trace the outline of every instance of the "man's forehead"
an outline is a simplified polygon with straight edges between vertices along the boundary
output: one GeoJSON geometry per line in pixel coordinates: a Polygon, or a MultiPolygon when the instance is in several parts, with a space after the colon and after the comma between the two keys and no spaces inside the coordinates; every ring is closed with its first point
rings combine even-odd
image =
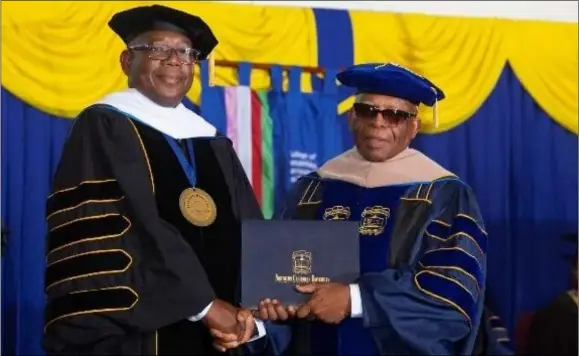
{"type": "Polygon", "coordinates": [[[377,106],[388,106],[392,107],[394,106],[402,108],[416,108],[417,106],[409,101],[404,99],[386,95],[381,94],[367,93],[358,93],[355,101],[361,102],[370,103],[377,106]]]}
{"type": "Polygon", "coordinates": [[[190,46],[192,45],[191,41],[188,37],[181,33],[168,30],[154,30],[146,32],[142,36],[142,38],[152,43],[164,42],[179,43],[190,46]]]}

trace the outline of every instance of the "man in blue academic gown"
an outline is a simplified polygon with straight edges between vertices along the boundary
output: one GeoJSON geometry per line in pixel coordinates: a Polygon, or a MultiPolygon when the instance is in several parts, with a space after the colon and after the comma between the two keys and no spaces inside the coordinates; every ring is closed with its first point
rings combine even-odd
{"type": "Polygon", "coordinates": [[[426,79],[398,65],[392,64],[364,64],[354,66],[340,73],[337,78],[342,84],[357,89],[356,101],[347,119],[355,142],[355,147],[328,161],[318,170],[299,179],[277,218],[282,219],[350,220],[359,221],[361,277],[352,285],[330,284],[298,287],[303,293],[311,293],[311,299],[296,310],[283,305],[283,301],[264,301],[259,312],[260,318],[265,320],[268,337],[248,344],[250,351],[264,354],[385,355],[404,354],[427,355],[472,354],[483,310],[486,268],[487,235],[474,194],[467,184],[423,154],[409,147],[420,128],[418,105],[434,106],[445,97],[442,90],[426,79]]]}

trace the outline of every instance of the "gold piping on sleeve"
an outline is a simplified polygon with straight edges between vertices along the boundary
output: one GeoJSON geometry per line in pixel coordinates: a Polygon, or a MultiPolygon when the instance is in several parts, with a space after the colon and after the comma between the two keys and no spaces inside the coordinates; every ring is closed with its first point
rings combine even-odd
{"type": "Polygon", "coordinates": [[[79,275],[68,277],[57,281],[52,283],[46,287],[45,292],[57,285],[65,282],[85,278],[87,278],[104,275],[124,273],[130,268],[133,262],[133,259],[131,255],[125,251],[121,249],[110,249],[108,250],[100,250],[82,253],[66,257],[55,261],[47,265],[46,268],[47,268],[61,262],[72,259],[88,255],[108,253],[117,252],[123,254],[128,257],[129,261],[126,266],[122,269],[118,270],[111,270],[96,272],[87,273],[79,275]]]}
{"type": "Polygon", "coordinates": [[[56,211],[47,216],[46,219],[47,221],[56,215],[64,212],[76,209],[84,205],[92,203],[111,203],[118,202],[124,199],[124,196],[120,197],[122,198],[116,199],[110,199],[96,200],[92,199],[84,201],[74,206],[68,208],[64,208],[56,211]]]}
{"type": "Polygon", "coordinates": [[[47,328],[53,323],[64,318],[82,315],[108,312],[125,311],[129,310],[135,307],[139,300],[139,296],[137,292],[131,288],[127,286],[114,286],[116,287],[111,287],[96,289],[82,290],[71,292],[70,294],[88,293],[93,292],[107,290],[112,290],[121,289],[126,290],[132,293],[135,297],[135,301],[130,305],[126,307],[117,308],[113,308],[95,309],[75,312],[67,314],[61,315],[50,320],[45,324],[44,331],[46,333],[47,328]]]}
{"type": "Polygon", "coordinates": [[[465,290],[472,298],[472,293],[465,287],[460,283],[450,278],[432,271],[427,270],[423,270],[415,274],[414,279],[415,284],[418,289],[422,292],[432,297],[452,306],[464,316],[467,320],[470,325],[472,325],[471,319],[466,312],[459,306],[454,302],[448,299],[438,295],[423,288],[418,281],[418,277],[423,274],[430,274],[449,281],[456,284],[461,288],[465,290]]]}
{"type": "Polygon", "coordinates": [[[102,180],[90,180],[84,181],[74,186],[68,188],[64,188],[54,192],[54,193],[50,194],[47,199],[51,199],[54,196],[58,194],[77,189],[81,186],[87,184],[98,184],[112,182],[117,181],[114,179],[106,179],[102,180]]]}
{"type": "Polygon", "coordinates": [[[117,238],[121,237],[129,231],[132,225],[130,220],[126,217],[122,215],[118,214],[104,214],[102,215],[91,216],[70,220],[72,221],[67,222],[55,227],[50,230],[52,232],[58,229],[74,223],[76,222],[94,219],[99,219],[108,217],[113,216],[119,216],[124,219],[127,223],[127,227],[117,234],[112,234],[81,239],[61,246],[55,248],[51,250],[47,253],[47,261],[51,254],[68,247],[83,243],[94,241],[117,238]]]}

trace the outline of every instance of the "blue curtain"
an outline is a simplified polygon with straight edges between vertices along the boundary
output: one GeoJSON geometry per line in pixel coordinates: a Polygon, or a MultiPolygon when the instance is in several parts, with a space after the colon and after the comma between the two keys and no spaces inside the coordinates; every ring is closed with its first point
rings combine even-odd
{"type": "Polygon", "coordinates": [[[5,354],[32,355],[41,355],[42,351],[40,343],[43,327],[44,290],[43,289],[45,257],[45,202],[60,155],[63,143],[70,127],[71,121],[52,117],[29,106],[2,89],[1,123],[2,135],[2,226],[9,229],[7,249],[2,260],[2,350],[5,354]]]}
{"type": "Polygon", "coordinates": [[[276,178],[275,195],[277,204],[281,203],[285,195],[297,178],[314,170],[326,161],[343,151],[342,143],[338,133],[340,128],[339,119],[336,113],[337,103],[335,73],[328,73],[319,91],[309,94],[301,93],[300,88],[301,68],[293,67],[288,72],[289,90],[285,93],[282,89],[282,67],[274,67],[271,72],[272,80],[272,90],[268,96],[273,123],[276,178]]]}
{"type": "MultiPolygon", "coordinates": [[[[569,286],[569,265],[561,258],[563,245],[559,237],[562,233],[577,230],[577,137],[563,129],[546,115],[525,91],[508,66],[492,94],[474,116],[463,125],[440,135],[420,135],[413,145],[459,175],[472,186],[476,193],[488,226],[491,241],[489,256],[489,286],[495,309],[511,329],[519,312],[536,309],[569,286]]],[[[8,355],[41,355],[44,298],[43,285],[44,274],[45,200],[71,121],[50,116],[36,110],[2,89],[2,226],[10,229],[8,245],[2,260],[2,352],[8,355]]],[[[274,143],[276,154],[276,190],[282,195],[291,183],[291,152],[302,152],[317,165],[353,145],[344,118],[334,115],[338,95],[333,80],[322,81],[314,94],[299,94],[299,68],[289,71],[290,91],[282,91],[281,68],[272,69],[272,90],[269,96],[271,112],[274,122],[274,143]]],[[[203,91],[201,112],[222,132],[226,132],[222,92],[214,88],[203,91]]],[[[202,70],[203,85],[206,89],[207,75],[202,70]]]]}
{"type": "Polygon", "coordinates": [[[503,72],[493,92],[473,117],[463,125],[443,134],[434,136],[422,135],[417,139],[414,146],[457,174],[472,186],[477,196],[486,222],[490,240],[488,260],[489,295],[494,308],[512,331],[519,313],[536,309],[570,287],[570,263],[563,258],[565,244],[561,238],[562,234],[577,231],[577,187],[578,155],[577,136],[565,130],[546,115],[526,92],[508,66],[503,72]]]}

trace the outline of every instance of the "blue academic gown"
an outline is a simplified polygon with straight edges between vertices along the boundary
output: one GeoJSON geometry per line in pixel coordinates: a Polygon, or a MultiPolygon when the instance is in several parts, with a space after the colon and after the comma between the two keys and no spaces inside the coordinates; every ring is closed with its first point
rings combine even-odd
{"type": "Polygon", "coordinates": [[[360,262],[361,276],[358,281],[363,307],[363,317],[349,318],[337,325],[297,320],[284,323],[266,323],[267,337],[249,347],[251,352],[269,355],[300,354],[349,355],[447,355],[451,354],[470,355],[474,347],[483,309],[485,291],[487,236],[475,197],[467,185],[453,176],[425,182],[415,182],[371,188],[362,187],[348,182],[320,177],[316,172],[298,179],[284,207],[277,218],[283,219],[352,220],[360,222],[360,262]]]}

